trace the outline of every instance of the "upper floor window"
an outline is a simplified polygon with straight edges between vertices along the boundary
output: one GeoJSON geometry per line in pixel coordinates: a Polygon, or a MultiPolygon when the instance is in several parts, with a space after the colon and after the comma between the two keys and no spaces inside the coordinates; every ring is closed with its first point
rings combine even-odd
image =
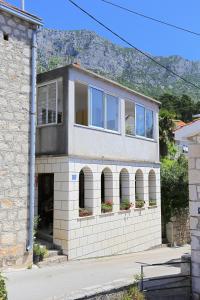
{"type": "Polygon", "coordinates": [[[63,89],[62,80],[59,80],[52,82],[38,87],[37,94],[37,124],[40,125],[53,124],[57,124],[62,123],[63,111],[63,89]]]}
{"type": "Polygon", "coordinates": [[[90,104],[91,110],[90,121],[92,126],[103,128],[104,126],[104,93],[101,91],[97,89],[93,88],[91,88],[90,93],[90,104]]]}
{"type": "Polygon", "coordinates": [[[112,95],[107,94],[103,91],[96,88],[90,87],[79,82],[75,82],[75,120],[76,124],[95,127],[108,130],[115,131],[119,131],[119,102],[118,98],[112,95]],[[90,101],[87,101],[89,97],[90,101]]]}
{"type": "Polygon", "coordinates": [[[153,139],[151,138],[153,138],[154,121],[153,116],[153,111],[146,108],[140,105],[136,105],[136,135],[141,136],[142,136],[153,139]]]}
{"type": "Polygon", "coordinates": [[[90,124],[93,126],[103,128],[114,131],[119,131],[119,103],[118,98],[112,95],[106,94],[102,91],[91,87],[90,90],[90,124]]]}
{"type": "Polygon", "coordinates": [[[135,135],[135,104],[131,101],[125,100],[125,131],[127,135],[135,135]]]}
{"type": "Polygon", "coordinates": [[[75,82],[75,120],[76,124],[79,124],[87,126],[88,124],[88,86],[78,82],[75,82]]]}

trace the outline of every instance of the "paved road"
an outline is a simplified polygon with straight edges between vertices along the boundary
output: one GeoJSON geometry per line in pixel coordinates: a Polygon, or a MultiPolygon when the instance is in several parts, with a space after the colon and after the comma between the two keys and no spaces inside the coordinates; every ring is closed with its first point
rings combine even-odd
{"type": "MultiPolygon", "coordinates": [[[[29,270],[11,270],[6,272],[9,300],[40,300],[69,299],[73,299],[73,295],[83,294],[84,291],[100,290],[110,286],[119,282],[130,282],[133,278],[134,274],[140,273],[140,268],[141,264],[150,263],[158,263],[167,262],[178,259],[185,253],[190,253],[190,246],[183,246],[185,247],[169,248],[163,248],[125,255],[104,258],[69,262],[58,265],[45,267],[40,269],[36,268],[29,270]]],[[[171,267],[149,269],[149,271],[144,275],[156,275],[173,274],[179,272],[179,268],[170,266],[171,267]]]]}

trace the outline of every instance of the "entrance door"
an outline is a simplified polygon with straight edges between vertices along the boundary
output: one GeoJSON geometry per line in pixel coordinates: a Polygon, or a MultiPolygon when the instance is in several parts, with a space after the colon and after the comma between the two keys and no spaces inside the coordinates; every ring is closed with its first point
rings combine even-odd
{"type": "Polygon", "coordinates": [[[39,174],[38,177],[38,215],[40,219],[39,223],[39,227],[40,231],[41,231],[48,236],[53,236],[53,218],[54,198],[54,174],[39,174]]]}

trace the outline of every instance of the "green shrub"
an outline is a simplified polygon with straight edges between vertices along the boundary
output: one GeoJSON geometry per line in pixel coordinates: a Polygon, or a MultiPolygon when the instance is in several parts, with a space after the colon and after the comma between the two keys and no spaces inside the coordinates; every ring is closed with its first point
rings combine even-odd
{"type": "Polygon", "coordinates": [[[123,300],[145,300],[145,296],[144,295],[139,289],[136,285],[131,288],[130,289],[127,293],[127,294],[124,295],[123,300]]]}
{"type": "Polygon", "coordinates": [[[8,300],[7,292],[6,290],[5,279],[1,274],[0,272],[0,300],[8,300]]]}

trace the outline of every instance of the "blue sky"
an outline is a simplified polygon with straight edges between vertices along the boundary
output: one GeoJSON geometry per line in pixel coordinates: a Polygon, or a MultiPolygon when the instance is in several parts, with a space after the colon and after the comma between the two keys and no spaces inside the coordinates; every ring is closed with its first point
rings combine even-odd
{"type": "MultiPolygon", "coordinates": [[[[176,54],[192,60],[200,60],[200,37],[191,35],[187,33],[181,32],[150,21],[109,6],[98,0],[73,0],[86,9],[102,21],[107,25],[127,39],[137,47],[154,55],[162,55],[167,56],[176,54]]],[[[26,10],[41,17],[44,22],[44,26],[48,28],[69,30],[78,29],[86,29],[95,31],[100,35],[120,45],[126,46],[111,34],[84,15],[74,7],[66,0],[25,0],[26,4],[26,10]]],[[[109,0],[118,4],[129,8],[150,16],[170,22],[200,33],[200,21],[199,17],[200,7],[200,0],[194,0],[190,1],[186,0],[169,0],[165,1],[157,0],[109,0]]],[[[20,0],[6,0],[9,2],[18,6],[20,5],[20,0]]]]}

